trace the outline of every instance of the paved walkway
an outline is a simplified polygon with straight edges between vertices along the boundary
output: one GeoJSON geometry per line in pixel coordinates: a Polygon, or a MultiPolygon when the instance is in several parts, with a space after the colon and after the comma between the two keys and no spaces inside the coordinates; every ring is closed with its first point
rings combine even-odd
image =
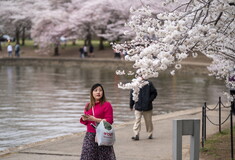
{"type": "MultiPolygon", "coordinates": [[[[153,117],[154,123],[154,135],[152,140],[147,139],[147,135],[145,132],[145,127],[143,124],[139,141],[131,141],[133,122],[129,122],[122,125],[116,126],[116,142],[114,146],[115,151],[117,160],[172,160],[172,124],[173,120],[178,119],[201,119],[201,108],[196,108],[194,109],[180,111],[163,115],[158,115],[153,117]]],[[[84,132],[79,134],[67,136],[61,138],[50,140],[36,144],[25,147],[20,147],[16,149],[11,151],[11,153],[0,156],[0,160],[76,160],[80,159],[80,155],[84,133],[84,132]]],[[[183,159],[189,159],[189,136],[183,136],[183,159]]],[[[212,123],[207,122],[207,137],[212,134],[218,132],[218,127],[211,124],[212,123]]],[[[218,111],[214,111],[207,113],[210,118],[213,122],[218,123],[218,111]]],[[[228,109],[222,112],[222,120],[226,118],[229,113],[228,109]]],[[[226,121],[226,123],[222,127],[228,126],[230,121],[226,121]]]]}

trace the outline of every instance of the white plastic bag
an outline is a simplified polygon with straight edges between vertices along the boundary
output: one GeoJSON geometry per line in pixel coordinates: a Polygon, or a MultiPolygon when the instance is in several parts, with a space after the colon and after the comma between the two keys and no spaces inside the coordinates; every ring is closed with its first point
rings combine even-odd
{"type": "Polygon", "coordinates": [[[96,128],[96,140],[98,144],[98,146],[112,146],[114,144],[115,140],[115,133],[114,129],[111,124],[107,122],[102,120],[98,125],[96,128]]]}

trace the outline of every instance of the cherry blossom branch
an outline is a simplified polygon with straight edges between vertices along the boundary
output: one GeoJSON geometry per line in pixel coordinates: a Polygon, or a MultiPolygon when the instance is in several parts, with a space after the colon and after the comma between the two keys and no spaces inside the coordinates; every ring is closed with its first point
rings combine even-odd
{"type": "MultiPolygon", "coordinates": [[[[134,61],[133,69],[134,67],[136,69],[135,78],[128,85],[122,84],[122,88],[134,88],[136,91],[136,95],[139,87],[142,82],[138,79],[142,77],[145,79],[158,77],[158,72],[167,70],[170,66],[174,65],[176,69],[180,69],[181,67],[180,61],[187,58],[191,53],[194,58],[200,52],[213,60],[212,63],[208,69],[214,76],[223,78],[228,76],[229,70],[235,70],[235,63],[234,59],[235,55],[234,50],[234,16],[233,7],[228,6],[226,0],[189,0],[189,2],[181,5],[171,12],[161,12],[154,17],[150,10],[146,7],[137,11],[129,23],[131,27],[136,34],[136,38],[129,43],[120,46],[127,50],[127,55],[124,60],[134,61]],[[185,7],[185,11],[181,11],[182,7],[185,7]]],[[[173,76],[176,70],[174,69],[170,72],[173,76]]]]}

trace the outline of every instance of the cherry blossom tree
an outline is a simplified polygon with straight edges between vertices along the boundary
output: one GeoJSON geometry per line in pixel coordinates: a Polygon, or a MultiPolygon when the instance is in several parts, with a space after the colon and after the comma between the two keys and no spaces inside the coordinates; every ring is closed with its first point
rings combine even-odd
{"type": "Polygon", "coordinates": [[[96,33],[100,36],[101,36],[110,41],[124,40],[127,39],[129,40],[135,36],[131,35],[124,35],[123,31],[130,29],[124,24],[126,24],[130,16],[130,7],[137,8],[141,7],[141,1],[135,1],[131,0],[127,2],[126,0],[121,0],[117,2],[113,2],[112,0],[109,0],[109,6],[110,18],[108,22],[105,27],[106,27],[106,29],[105,33],[96,33]]]}
{"type": "Polygon", "coordinates": [[[32,22],[32,18],[36,16],[37,11],[37,6],[41,6],[38,10],[42,10],[46,8],[47,8],[48,4],[46,0],[38,1],[28,0],[20,1],[8,0],[6,1],[0,1],[0,8],[1,6],[0,13],[0,20],[2,25],[1,29],[1,33],[8,34],[11,36],[16,37],[16,41],[19,42],[20,34],[22,38],[22,44],[24,44],[25,34],[25,32],[31,28],[32,22]]]}
{"type": "Polygon", "coordinates": [[[103,49],[102,42],[105,39],[111,40],[118,39],[121,33],[122,34],[124,34],[120,32],[123,31],[124,25],[129,17],[129,12],[130,6],[136,6],[136,5],[140,6],[140,3],[136,3],[137,1],[134,2],[134,0],[126,1],[123,0],[115,2],[111,0],[90,0],[83,3],[82,7],[77,10],[74,10],[74,12],[72,12],[71,17],[70,17],[76,26],[79,31],[79,37],[81,37],[88,41],[88,46],[90,43],[90,41],[93,35],[100,38],[100,49],[103,49]]]}
{"type": "Polygon", "coordinates": [[[1,29],[5,33],[9,32],[12,33],[16,31],[23,30],[26,28],[30,29],[31,37],[40,48],[48,50],[53,43],[55,45],[55,49],[57,52],[61,36],[65,37],[68,39],[84,39],[86,44],[90,45],[92,37],[100,37],[100,48],[103,48],[102,43],[103,39],[110,40],[116,40],[126,38],[130,39],[132,35],[124,35],[122,31],[127,27],[124,25],[129,18],[129,7],[137,8],[144,4],[144,5],[151,4],[153,7],[154,0],[146,0],[144,3],[140,1],[132,0],[127,1],[123,0],[117,1],[115,2],[111,0],[89,0],[85,1],[81,0],[30,0],[19,1],[9,0],[7,1],[0,1],[1,5],[0,16],[3,23],[1,29]],[[13,27],[11,30],[9,26],[13,27]]]}
{"type": "MultiPolygon", "coordinates": [[[[140,88],[146,83],[145,79],[158,77],[160,71],[166,71],[172,64],[175,68],[170,72],[173,76],[176,70],[181,69],[181,61],[190,56],[197,57],[198,53],[201,53],[212,59],[212,62],[208,69],[210,73],[220,79],[224,79],[228,88],[235,88],[235,81],[229,81],[231,75],[235,76],[235,41],[234,37],[235,33],[235,4],[233,0],[188,0],[188,2],[180,3],[173,10],[159,13],[156,13],[154,10],[147,6],[136,10],[131,10],[132,15],[128,23],[128,25],[135,34],[135,38],[133,40],[120,44],[115,44],[114,47],[119,50],[125,49],[128,54],[125,58],[125,60],[134,62],[133,68],[135,69],[135,78],[133,78],[131,82],[125,84],[121,83],[119,85],[120,88],[129,89],[134,89],[133,95],[135,100],[138,100],[138,93],[140,88]]],[[[117,74],[125,74],[124,71],[117,71],[117,74]]],[[[172,0],[169,0],[164,2],[167,4],[172,0]]],[[[171,9],[175,6],[176,5],[172,5],[171,9]]]]}
{"type": "Polygon", "coordinates": [[[67,17],[68,12],[66,12],[64,8],[66,8],[71,1],[67,0],[62,0],[58,1],[50,0],[51,1],[45,0],[29,0],[19,1],[9,0],[7,1],[1,1],[0,19],[2,23],[1,32],[5,34],[8,34],[12,36],[16,37],[17,41],[19,40],[19,35],[21,32],[23,36],[26,29],[31,29],[31,36],[35,42],[39,44],[41,48],[45,48],[45,46],[50,46],[51,44],[55,44],[55,46],[58,46],[60,36],[64,34],[64,27],[66,30],[70,29],[69,26],[70,23],[65,22],[67,17]],[[65,24],[67,25],[60,25],[65,24]],[[32,25],[32,30],[31,28],[32,25]]]}
{"type": "Polygon", "coordinates": [[[55,6],[56,3],[56,7],[52,7],[54,10],[49,10],[41,11],[41,14],[37,16],[33,19],[33,25],[32,29],[31,34],[35,41],[39,44],[41,48],[45,48],[52,43],[59,44],[59,39],[62,35],[67,38],[75,38],[84,39],[86,45],[90,45],[93,34],[94,35],[99,37],[98,34],[106,32],[106,25],[118,17],[114,17],[112,13],[112,9],[109,0],[92,0],[86,1],[78,0],[74,0],[70,2],[65,0],[65,1],[55,3],[53,6],[55,6]]]}
{"type": "Polygon", "coordinates": [[[115,41],[119,40],[120,41],[129,40],[133,38],[134,38],[134,34],[130,33],[131,34],[124,34],[123,30],[124,31],[126,32],[124,33],[131,32],[130,28],[127,26],[126,25],[126,24],[130,17],[130,8],[135,9],[137,9],[144,5],[144,6],[148,6],[148,5],[152,6],[153,10],[156,12],[164,11],[168,9],[165,7],[160,6],[159,3],[161,3],[161,0],[147,0],[143,1],[139,0],[140,1],[132,0],[127,1],[125,0],[119,0],[118,2],[114,2],[111,0],[109,0],[110,5],[110,11],[112,12],[112,16],[113,18],[109,20],[109,22],[106,26],[106,32],[103,34],[97,34],[99,35],[110,41],[115,41]]]}
{"type": "MultiPolygon", "coordinates": [[[[60,41],[60,37],[64,35],[64,32],[62,32],[66,29],[66,25],[62,25],[67,22],[66,21],[67,17],[67,13],[61,10],[56,10],[52,11],[44,11],[42,15],[43,16],[37,16],[37,18],[35,19],[33,19],[33,24],[31,32],[31,36],[34,40],[37,45],[41,48],[44,49],[48,47],[52,44],[54,44],[55,54],[56,55],[60,54],[59,53],[58,49],[60,41]],[[50,13],[45,13],[45,12],[49,12],[50,13]],[[57,16],[60,15],[60,17],[57,16]]],[[[45,50],[43,51],[49,51],[49,49],[45,50]]]]}
{"type": "Polygon", "coordinates": [[[0,19],[2,27],[1,28],[1,34],[7,34],[13,37],[14,37],[19,34],[19,32],[21,24],[20,22],[22,22],[21,20],[25,18],[21,13],[17,6],[15,2],[9,3],[8,1],[5,1],[1,2],[1,8],[2,6],[0,13],[0,19]]]}
{"type": "MultiPolygon", "coordinates": [[[[68,0],[63,0],[57,1],[51,0],[47,5],[43,11],[39,8],[40,6],[36,4],[36,8],[35,8],[37,13],[35,13],[36,17],[32,18],[32,23],[33,23],[31,31],[31,36],[33,39],[36,45],[38,45],[40,50],[40,53],[48,54],[52,44],[54,47],[54,55],[59,55],[59,51],[60,39],[61,37],[65,37],[68,39],[77,39],[77,29],[74,23],[70,18],[72,11],[79,9],[78,5],[75,8],[74,4],[71,4],[72,2],[68,0]]],[[[80,0],[78,4],[79,4],[80,7],[82,5],[82,1],[80,0]]]]}

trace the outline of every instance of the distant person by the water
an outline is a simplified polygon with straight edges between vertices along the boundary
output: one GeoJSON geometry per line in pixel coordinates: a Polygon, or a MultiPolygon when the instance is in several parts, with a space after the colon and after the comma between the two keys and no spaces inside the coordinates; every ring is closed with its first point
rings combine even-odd
{"type": "Polygon", "coordinates": [[[116,58],[120,59],[121,58],[121,54],[118,50],[114,49],[113,52],[114,50],[114,58],[116,58]]]}
{"type": "Polygon", "coordinates": [[[0,53],[2,51],[1,40],[0,42],[0,53]]]}
{"type": "Polygon", "coordinates": [[[124,60],[124,59],[127,54],[128,53],[124,50],[121,50],[121,59],[124,60]]]}
{"type": "Polygon", "coordinates": [[[87,57],[88,56],[87,52],[88,52],[87,46],[85,44],[83,48],[84,56],[87,57]]]}
{"type": "Polygon", "coordinates": [[[13,52],[13,48],[11,44],[9,43],[7,47],[8,56],[11,57],[13,57],[12,52],[13,52]]]}
{"type": "Polygon", "coordinates": [[[19,43],[16,43],[15,48],[15,55],[16,57],[20,57],[20,47],[19,43]]]}
{"type": "Polygon", "coordinates": [[[84,55],[84,51],[82,46],[79,50],[80,54],[80,58],[84,58],[85,56],[84,55]]]}
{"type": "Polygon", "coordinates": [[[89,57],[94,57],[94,48],[92,44],[91,44],[89,48],[89,57]]]}

